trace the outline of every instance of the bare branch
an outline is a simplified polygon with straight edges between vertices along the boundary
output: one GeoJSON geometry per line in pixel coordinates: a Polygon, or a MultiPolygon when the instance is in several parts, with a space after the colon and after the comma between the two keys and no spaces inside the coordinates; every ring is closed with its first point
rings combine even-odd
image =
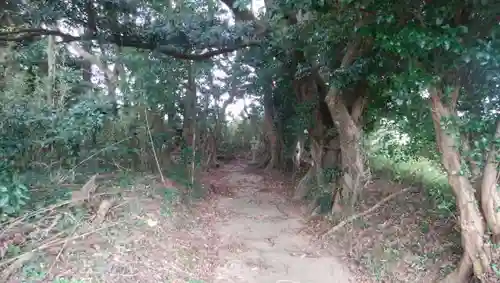
{"type": "Polygon", "coordinates": [[[375,205],[368,209],[360,213],[355,214],[349,217],[336,225],[324,233],[320,235],[320,237],[325,238],[330,235],[334,233],[344,226],[361,217],[363,217],[371,213],[380,207],[387,202],[398,196],[411,190],[415,188],[409,187],[393,193],[384,198],[375,204],[375,205]]]}

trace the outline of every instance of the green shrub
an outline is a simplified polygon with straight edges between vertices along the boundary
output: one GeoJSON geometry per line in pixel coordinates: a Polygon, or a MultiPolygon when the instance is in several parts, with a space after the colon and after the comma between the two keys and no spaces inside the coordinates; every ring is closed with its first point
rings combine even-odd
{"type": "Polygon", "coordinates": [[[16,175],[6,174],[5,171],[0,175],[0,221],[4,221],[7,217],[12,216],[20,212],[22,208],[26,203],[29,198],[29,192],[27,187],[17,178],[11,177],[16,175]]]}
{"type": "Polygon", "coordinates": [[[426,191],[429,197],[436,206],[438,212],[443,215],[448,216],[455,212],[456,208],[455,200],[445,172],[441,168],[437,163],[422,157],[413,157],[409,156],[392,158],[387,155],[375,152],[370,152],[369,157],[371,167],[376,174],[385,176],[395,181],[423,187],[426,191]]]}

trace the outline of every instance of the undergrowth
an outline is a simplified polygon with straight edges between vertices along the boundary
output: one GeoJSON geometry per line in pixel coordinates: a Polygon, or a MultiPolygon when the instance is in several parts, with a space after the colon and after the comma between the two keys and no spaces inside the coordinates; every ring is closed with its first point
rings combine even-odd
{"type": "Polygon", "coordinates": [[[456,210],[456,205],[455,200],[448,182],[446,174],[437,163],[423,157],[417,157],[407,156],[404,158],[396,158],[377,152],[371,152],[369,155],[370,166],[376,175],[387,178],[394,181],[424,188],[429,198],[439,214],[445,217],[451,216],[456,210]]]}
{"type": "MultiPolygon", "coordinates": [[[[166,177],[175,181],[176,187],[169,188],[162,186],[155,174],[147,173],[135,173],[120,171],[100,177],[93,185],[94,188],[84,194],[84,202],[74,200],[75,195],[85,191],[85,185],[79,180],[92,180],[92,176],[85,174],[76,174],[74,181],[58,182],[59,179],[42,178],[32,172],[26,176],[25,182],[30,184],[30,197],[24,206],[1,222],[0,237],[0,279],[10,276],[12,271],[8,267],[19,265],[23,282],[39,282],[50,277],[52,268],[60,260],[59,256],[50,262],[46,262],[47,258],[43,256],[46,250],[53,248],[63,250],[68,240],[79,234],[92,234],[96,231],[120,223],[120,219],[109,218],[108,211],[128,204],[123,195],[133,192],[137,194],[146,193],[145,199],[159,199],[161,203],[161,214],[168,217],[172,215],[172,209],[178,202],[180,193],[186,192],[190,201],[202,194],[202,187],[196,183],[189,188],[183,186],[190,185],[185,172],[173,169],[167,171],[166,177]],[[96,221],[100,216],[100,212],[104,202],[109,202],[110,206],[102,214],[102,220],[96,221]]],[[[51,282],[82,282],[74,279],[55,278],[51,282]]]]}

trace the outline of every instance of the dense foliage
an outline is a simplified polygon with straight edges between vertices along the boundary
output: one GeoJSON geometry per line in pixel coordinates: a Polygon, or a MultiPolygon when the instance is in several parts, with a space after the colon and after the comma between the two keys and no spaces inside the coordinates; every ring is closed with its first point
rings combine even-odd
{"type": "Polygon", "coordinates": [[[490,1],[265,1],[265,9],[255,14],[249,1],[230,0],[186,1],[14,1],[0,3],[1,112],[0,209],[3,217],[17,213],[27,201],[30,183],[21,177],[28,170],[59,170],[72,171],[86,163],[95,170],[115,166],[154,171],[171,167],[180,144],[184,167],[192,181],[198,169],[216,166],[222,148],[250,148],[249,139],[260,138],[260,166],[284,168],[294,162],[297,167],[306,150],[313,161],[310,169],[297,184],[295,197],[305,197],[312,188],[321,188],[321,198],[327,197],[330,207],[340,204],[355,205],[359,194],[370,177],[367,153],[378,151],[387,156],[399,156],[402,163],[423,157],[441,165],[450,182],[431,193],[447,211],[455,210],[445,190],[451,189],[457,201],[457,213],[462,219],[464,255],[460,268],[448,278],[452,282],[465,282],[471,270],[484,282],[490,282],[496,258],[489,253],[488,236],[495,242],[500,234],[500,196],[497,192],[500,156],[500,40],[499,5],[490,1]],[[365,138],[388,128],[406,137],[404,154],[400,154],[402,144],[373,147],[381,144],[365,138]],[[227,108],[234,100],[251,97],[260,103],[244,108],[240,122],[227,125],[225,117],[227,108]]]}

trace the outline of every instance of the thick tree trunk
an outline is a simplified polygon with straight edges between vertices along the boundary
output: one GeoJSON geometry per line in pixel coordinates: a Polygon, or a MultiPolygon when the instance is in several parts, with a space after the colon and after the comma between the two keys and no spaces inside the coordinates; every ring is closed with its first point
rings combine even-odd
{"type": "Polygon", "coordinates": [[[268,163],[263,166],[266,166],[266,170],[270,170],[279,167],[280,159],[280,149],[281,151],[280,143],[280,139],[278,138],[278,134],[275,128],[274,123],[273,117],[274,112],[272,98],[272,94],[267,92],[264,95],[264,132],[266,136],[266,139],[269,144],[268,146],[270,158],[268,163]]]}
{"type": "Polygon", "coordinates": [[[339,131],[340,146],[341,150],[342,178],[341,184],[342,188],[345,192],[344,196],[348,196],[350,205],[353,206],[355,203],[366,182],[364,159],[361,143],[361,131],[353,118],[349,113],[341,97],[334,94],[336,96],[330,95],[327,96],[326,100],[333,119],[339,131]]]}
{"type": "MultiPolygon", "coordinates": [[[[362,133],[358,124],[360,121],[365,99],[360,97],[359,93],[355,93],[359,96],[353,106],[350,113],[341,94],[341,90],[336,87],[331,87],[325,99],[332,118],[338,130],[340,139],[342,172],[341,186],[343,191],[342,196],[348,196],[347,202],[353,207],[367,180],[364,156],[362,150],[361,139],[362,133]]],[[[348,44],[346,52],[342,60],[340,68],[346,68],[351,65],[359,51],[359,42],[356,40],[348,44]]]]}
{"type": "Polygon", "coordinates": [[[472,183],[461,173],[461,157],[458,151],[459,147],[454,137],[444,129],[441,126],[442,119],[450,119],[454,117],[452,107],[446,107],[441,101],[441,92],[435,88],[430,88],[431,95],[432,115],[436,134],[436,138],[441,155],[442,163],[448,175],[448,180],[456,197],[460,220],[460,224],[462,232],[462,245],[464,249],[464,254],[458,269],[447,277],[444,282],[455,282],[457,283],[468,282],[472,267],[475,275],[480,279],[485,278],[486,274],[490,272],[491,254],[489,245],[485,241],[485,223],[477,204],[472,183]]]}
{"type": "Polygon", "coordinates": [[[185,201],[191,192],[194,184],[195,177],[198,173],[198,168],[196,165],[196,160],[197,142],[199,139],[199,135],[197,132],[196,117],[197,113],[196,107],[197,99],[196,74],[194,65],[191,61],[187,66],[188,70],[188,78],[186,96],[184,102],[183,137],[187,151],[183,161],[184,161],[186,167],[186,171],[191,181],[191,186],[183,195],[182,199],[185,201]]]}
{"type": "MultiPolygon", "coordinates": [[[[491,148],[486,159],[486,162],[483,173],[483,177],[481,187],[481,204],[484,215],[486,219],[487,225],[490,229],[493,235],[493,242],[497,245],[500,241],[500,195],[497,188],[500,177],[498,157],[500,150],[495,146],[495,142],[491,142],[491,148]]],[[[494,140],[500,140],[500,121],[497,121],[496,130],[494,136],[494,140]]]]}
{"type": "Polygon", "coordinates": [[[322,190],[325,188],[324,175],[323,160],[324,152],[323,148],[324,148],[322,140],[318,141],[313,139],[311,142],[311,153],[312,163],[315,170],[316,183],[318,188],[322,190]]]}
{"type": "Polygon", "coordinates": [[[332,194],[332,215],[342,211],[342,203],[343,199],[342,194],[342,184],[338,174],[341,164],[341,151],[340,140],[339,135],[333,139],[329,141],[323,160],[323,168],[327,168],[334,171],[333,175],[331,180],[329,180],[332,194]]]}
{"type": "MultiPolygon", "coordinates": [[[[310,181],[316,184],[316,186],[321,192],[324,188],[324,169],[323,164],[324,150],[324,140],[327,132],[321,106],[323,102],[318,100],[323,96],[313,75],[309,75],[304,77],[296,78],[293,83],[298,103],[302,103],[316,105],[309,114],[313,122],[307,126],[307,135],[310,141],[311,146],[310,157],[304,149],[304,145],[307,138],[305,133],[300,132],[297,143],[298,146],[295,153],[295,166],[298,167],[303,159],[311,165],[307,173],[297,184],[295,190],[294,198],[298,199],[303,198],[308,194],[309,189],[313,188],[310,181]]],[[[317,203],[314,201],[313,206],[317,203]]],[[[294,168],[295,172],[298,168],[294,168]]]]}

